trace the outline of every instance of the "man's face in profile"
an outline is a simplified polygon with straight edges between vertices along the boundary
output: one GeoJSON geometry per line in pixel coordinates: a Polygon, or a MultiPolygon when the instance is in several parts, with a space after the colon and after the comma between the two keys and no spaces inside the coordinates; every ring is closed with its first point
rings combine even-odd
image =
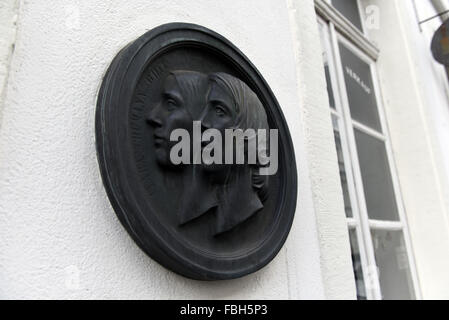
{"type": "Polygon", "coordinates": [[[153,135],[157,162],[162,165],[167,166],[172,165],[170,158],[170,150],[176,143],[176,141],[170,141],[170,135],[173,130],[178,129],[185,129],[190,132],[192,131],[192,127],[193,119],[188,109],[186,104],[189,103],[189,97],[183,96],[178,83],[176,79],[173,75],[169,75],[165,80],[160,100],[149,112],[147,120],[154,130],[153,135]]]}

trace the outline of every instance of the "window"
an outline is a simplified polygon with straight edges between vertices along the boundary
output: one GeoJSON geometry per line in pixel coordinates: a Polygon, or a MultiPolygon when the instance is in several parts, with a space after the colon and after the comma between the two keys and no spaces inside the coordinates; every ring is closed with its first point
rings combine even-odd
{"type": "Polygon", "coordinates": [[[358,299],[415,299],[420,297],[416,279],[416,275],[405,217],[390,147],[388,133],[384,119],[382,101],[377,83],[375,63],[378,52],[369,48],[375,48],[364,34],[363,18],[358,0],[317,0],[323,56],[333,127],[350,242],[358,299]]]}
{"type": "Polygon", "coordinates": [[[357,0],[331,0],[331,4],[346,18],[357,28],[361,31],[362,31],[362,27],[361,16],[359,9],[360,7],[356,4],[357,0]]]}

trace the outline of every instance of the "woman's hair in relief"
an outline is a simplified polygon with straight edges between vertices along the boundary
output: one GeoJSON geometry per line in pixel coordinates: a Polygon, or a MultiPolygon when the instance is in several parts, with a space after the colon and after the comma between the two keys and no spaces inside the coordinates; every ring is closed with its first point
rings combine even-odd
{"type": "MultiPolygon", "coordinates": [[[[258,129],[264,129],[266,133],[265,144],[257,145],[257,154],[261,153],[265,156],[268,151],[269,127],[266,112],[261,102],[255,93],[241,80],[226,73],[219,73],[209,75],[210,81],[216,84],[220,87],[228,92],[234,101],[232,108],[235,115],[235,120],[233,129],[241,129],[244,131],[247,129],[254,129],[254,135],[248,137],[248,141],[257,138],[258,129]]],[[[259,174],[259,169],[262,164],[256,163],[257,170],[252,170],[252,178],[253,186],[256,190],[261,201],[266,200],[268,193],[268,176],[259,174]]]]}
{"type": "Polygon", "coordinates": [[[194,120],[198,119],[201,114],[203,110],[205,105],[206,95],[208,87],[208,76],[205,74],[200,72],[181,70],[170,71],[169,75],[174,77],[176,82],[178,85],[182,95],[186,100],[186,106],[188,109],[194,120]]]}

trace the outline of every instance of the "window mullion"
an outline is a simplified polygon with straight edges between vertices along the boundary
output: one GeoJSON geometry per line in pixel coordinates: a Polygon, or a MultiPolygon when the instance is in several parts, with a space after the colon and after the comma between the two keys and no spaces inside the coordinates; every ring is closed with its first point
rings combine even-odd
{"type": "Polygon", "coordinates": [[[380,133],[373,129],[353,119],[351,119],[353,127],[363,132],[380,140],[385,141],[386,141],[386,136],[381,133],[380,133]]]}
{"type": "Polygon", "coordinates": [[[369,222],[370,230],[376,229],[379,230],[399,231],[402,231],[404,226],[402,222],[398,221],[390,221],[378,220],[374,220],[370,219],[369,222]]]}
{"type": "Polygon", "coordinates": [[[347,218],[347,222],[348,228],[357,228],[359,225],[358,220],[355,218],[347,218]]]}

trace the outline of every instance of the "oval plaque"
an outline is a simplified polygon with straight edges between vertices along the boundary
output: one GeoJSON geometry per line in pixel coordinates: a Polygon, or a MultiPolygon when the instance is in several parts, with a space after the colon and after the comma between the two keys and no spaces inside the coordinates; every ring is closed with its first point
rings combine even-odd
{"type": "MultiPolygon", "coordinates": [[[[222,36],[201,26],[182,23],[172,23],[160,26],[146,33],[122,49],[113,60],[103,80],[97,101],[96,120],[96,142],[98,159],[104,185],[111,203],[121,223],[141,249],[166,268],[190,278],[202,280],[215,280],[237,278],[259,270],[273,259],[282,247],[290,230],[296,208],[297,186],[296,164],[291,137],[280,107],[268,85],[252,63],[232,44],[222,36]],[[259,147],[255,163],[246,158],[244,162],[233,164],[238,152],[223,162],[196,161],[196,156],[208,151],[204,136],[209,128],[211,132],[225,133],[231,129],[255,129],[242,140],[246,151],[251,141],[263,141],[263,129],[270,132],[264,151],[267,157],[259,158],[259,147]],[[192,148],[181,163],[173,161],[172,152],[180,140],[171,141],[175,129],[188,134],[187,146],[192,148]],[[270,167],[276,152],[277,170],[263,174],[263,170],[270,167]],[[277,142],[276,149],[271,144],[275,137],[277,142]],[[271,136],[271,131],[276,131],[278,136],[271,136]],[[200,142],[194,139],[200,135],[200,142]]],[[[217,152],[213,151],[210,156],[221,159],[217,152]]],[[[218,142],[215,136],[208,141],[218,142]]]]}

